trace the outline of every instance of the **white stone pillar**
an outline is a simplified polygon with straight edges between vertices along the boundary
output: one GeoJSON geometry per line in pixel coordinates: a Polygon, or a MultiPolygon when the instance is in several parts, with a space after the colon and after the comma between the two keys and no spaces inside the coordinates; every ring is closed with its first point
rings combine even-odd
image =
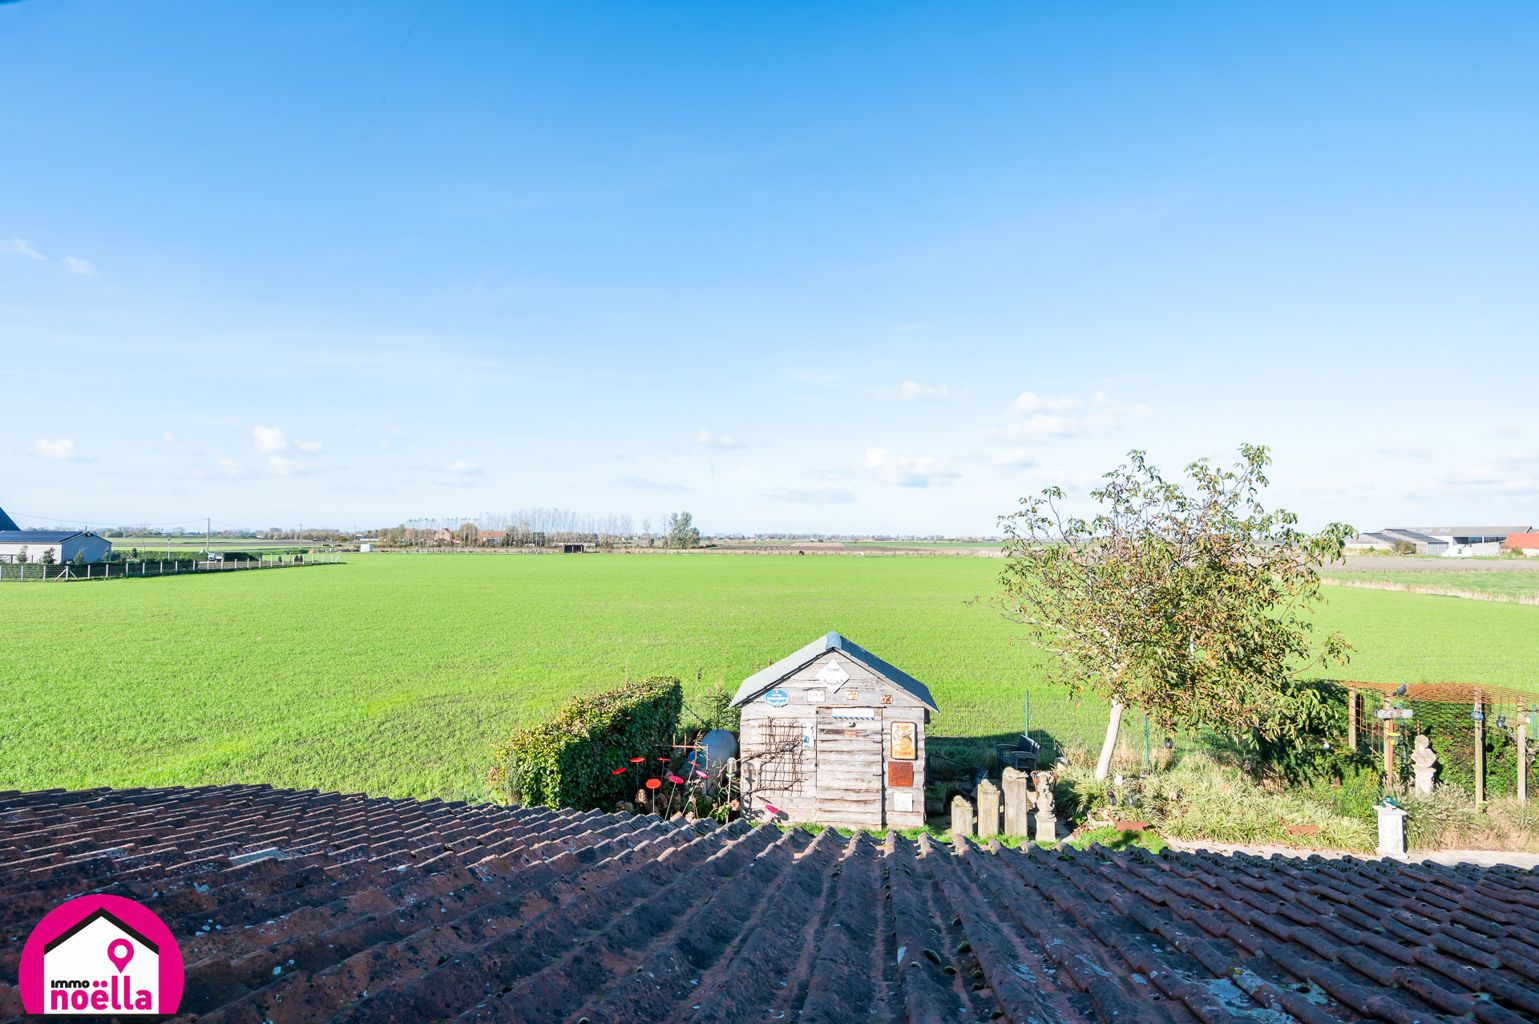
{"type": "Polygon", "coordinates": [[[1376,808],[1378,819],[1378,847],[1376,852],[1382,856],[1404,859],[1407,855],[1404,822],[1406,814],[1405,810],[1385,804],[1378,804],[1376,808]]]}

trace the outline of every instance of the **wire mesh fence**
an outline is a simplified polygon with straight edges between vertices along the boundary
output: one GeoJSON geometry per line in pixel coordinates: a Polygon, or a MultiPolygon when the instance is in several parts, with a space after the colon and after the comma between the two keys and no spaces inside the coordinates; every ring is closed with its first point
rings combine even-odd
{"type": "Polygon", "coordinates": [[[1521,791],[1539,795],[1539,694],[1505,687],[1466,683],[1429,683],[1407,684],[1354,682],[1343,684],[1356,704],[1359,741],[1385,760],[1385,773],[1397,783],[1408,787],[1414,779],[1413,762],[1415,737],[1425,735],[1436,758],[1436,783],[1454,786],[1482,797],[1515,796],[1521,791]],[[1527,785],[1519,786],[1520,770],[1527,785]]]}

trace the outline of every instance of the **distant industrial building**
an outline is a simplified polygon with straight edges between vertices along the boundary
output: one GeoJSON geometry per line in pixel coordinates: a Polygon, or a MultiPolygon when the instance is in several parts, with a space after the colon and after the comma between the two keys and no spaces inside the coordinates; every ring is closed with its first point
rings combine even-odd
{"type": "Polygon", "coordinates": [[[1348,550],[1410,550],[1416,554],[1446,557],[1494,557],[1500,555],[1510,539],[1534,533],[1532,526],[1433,526],[1419,527],[1389,528],[1359,535],[1347,544],[1348,550]]]}

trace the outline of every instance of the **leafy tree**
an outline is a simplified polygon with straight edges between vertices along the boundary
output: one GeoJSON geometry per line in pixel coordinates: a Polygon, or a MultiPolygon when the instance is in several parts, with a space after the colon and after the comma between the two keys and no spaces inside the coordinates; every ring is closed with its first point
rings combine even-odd
{"type": "Polygon", "coordinates": [[[40,560],[42,565],[54,565],[56,560],[53,549],[50,547],[44,549],[43,553],[40,560]]]}
{"type": "Polygon", "coordinates": [[[1110,702],[1109,722],[1095,775],[1106,777],[1124,708],[1140,707],[1162,726],[1208,726],[1249,742],[1287,740],[1313,730],[1328,714],[1320,693],[1297,682],[1300,671],[1326,661],[1345,663],[1351,647],[1337,634],[1317,635],[1309,613],[1319,597],[1319,566],[1340,558],[1353,528],[1334,522],[1316,535],[1299,531],[1293,513],[1263,508],[1260,498],[1271,456],[1263,446],[1243,445],[1232,469],[1201,460],[1188,466],[1186,483],[1167,481],[1136,449],[1089,494],[1097,509],[1088,520],[1065,514],[1065,492],[1054,486],[1021,500],[1019,511],[1002,518],[1008,559],[1001,576],[1007,615],[1031,628],[1034,638],[1057,657],[1055,679],[1074,693],[1093,692],[1110,702]]]}
{"type": "Polygon", "coordinates": [[[691,513],[684,511],[669,515],[667,523],[667,546],[671,548],[698,548],[701,538],[700,531],[693,524],[691,513]]]}

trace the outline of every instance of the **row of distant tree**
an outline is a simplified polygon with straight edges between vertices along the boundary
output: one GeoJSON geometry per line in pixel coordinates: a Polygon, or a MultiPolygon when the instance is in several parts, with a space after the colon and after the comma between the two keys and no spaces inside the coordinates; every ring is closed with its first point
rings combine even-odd
{"type": "Polygon", "coordinates": [[[670,513],[661,521],[662,530],[654,534],[650,518],[643,519],[641,532],[636,532],[630,516],[585,516],[559,509],[537,509],[504,515],[484,516],[475,521],[413,520],[401,525],[372,531],[375,542],[388,547],[545,547],[559,544],[580,543],[601,547],[635,545],[691,548],[700,547],[701,535],[689,511],[670,513]]]}

